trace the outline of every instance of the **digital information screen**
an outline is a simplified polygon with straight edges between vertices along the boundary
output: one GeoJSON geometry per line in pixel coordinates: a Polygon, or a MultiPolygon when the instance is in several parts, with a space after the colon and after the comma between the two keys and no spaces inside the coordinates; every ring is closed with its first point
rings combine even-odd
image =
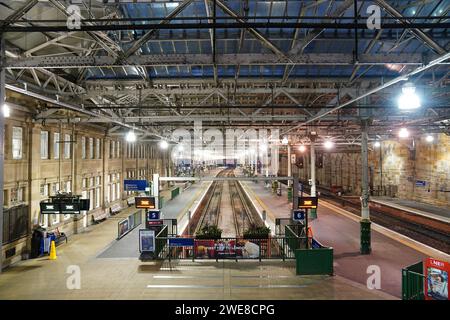
{"type": "Polygon", "coordinates": [[[135,197],[135,207],[139,209],[154,209],[156,208],[155,203],[155,197],[135,197]]]}
{"type": "Polygon", "coordinates": [[[298,209],[316,209],[318,205],[318,198],[316,197],[302,197],[298,199],[298,209]]]}

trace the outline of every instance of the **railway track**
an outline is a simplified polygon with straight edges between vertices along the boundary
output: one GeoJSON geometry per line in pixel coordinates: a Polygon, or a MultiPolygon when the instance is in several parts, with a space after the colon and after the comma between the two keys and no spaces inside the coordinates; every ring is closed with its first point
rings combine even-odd
{"type": "MultiPolygon", "coordinates": [[[[207,225],[212,225],[217,226],[219,220],[221,204],[222,194],[223,187],[224,181],[214,181],[211,187],[212,191],[209,197],[206,205],[203,210],[203,212],[196,227],[195,232],[196,234],[200,230],[207,225]]],[[[223,170],[216,176],[223,176],[227,175],[229,170],[223,170]]]]}
{"type": "MultiPolygon", "coordinates": [[[[450,255],[450,246],[449,225],[444,222],[439,222],[433,221],[424,217],[419,217],[412,214],[408,215],[393,212],[387,213],[381,209],[377,209],[372,206],[370,208],[370,219],[375,223],[422,243],[446,253],[450,255]]],[[[352,214],[360,216],[361,206],[359,200],[347,199],[336,196],[327,190],[322,188],[318,188],[321,194],[321,197],[338,206],[343,207],[352,214]]],[[[305,185],[305,191],[310,191],[309,186],[305,185]]]]}
{"type": "MultiPolygon", "coordinates": [[[[195,228],[194,234],[197,234],[205,225],[218,226],[222,214],[233,214],[229,221],[234,224],[235,236],[238,237],[242,237],[245,230],[252,225],[262,225],[259,222],[258,217],[255,217],[253,212],[246,200],[246,197],[238,181],[214,181],[210,188],[210,191],[199,215],[193,219],[193,225],[195,228]],[[231,212],[221,208],[222,195],[226,189],[224,187],[224,183],[228,183],[229,199],[227,196],[227,201],[229,200],[231,205],[231,212]]],[[[219,177],[234,177],[234,173],[233,169],[225,169],[218,174],[219,177]]]]}
{"type": "MultiPolygon", "coordinates": [[[[229,181],[229,190],[230,194],[231,206],[233,214],[233,219],[235,227],[236,237],[242,237],[244,230],[250,226],[255,224],[255,220],[252,215],[247,203],[245,200],[245,196],[242,191],[239,185],[238,181],[229,181]]],[[[234,176],[233,172],[229,176],[234,176]]]]}

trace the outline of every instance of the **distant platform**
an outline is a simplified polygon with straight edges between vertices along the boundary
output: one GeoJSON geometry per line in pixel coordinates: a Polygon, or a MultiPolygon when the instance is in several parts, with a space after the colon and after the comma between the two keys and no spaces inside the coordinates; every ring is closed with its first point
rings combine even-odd
{"type": "Polygon", "coordinates": [[[416,201],[410,200],[387,197],[372,197],[369,199],[373,202],[377,203],[397,209],[413,213],[419,215],[442,221],[450,223],[450,208],[442,207],[435,206],[416,201]]]}

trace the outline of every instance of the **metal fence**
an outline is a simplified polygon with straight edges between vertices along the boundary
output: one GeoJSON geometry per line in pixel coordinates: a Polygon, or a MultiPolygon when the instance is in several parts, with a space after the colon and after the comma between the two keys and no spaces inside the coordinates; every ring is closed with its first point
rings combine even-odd
{"type": "Polygon", "coordinates": [[[423,265],[422,261],[402,269],[402,300],[424,300],[425,295],[424,294],[424,288],[425,276],[423,273],[423,265]]]}
{"type": "Polygon", "coordinates": [[[253,239],[231,238],[209,239],[193,239],[193,245],[187,246],[179,246],[171,247],[169,244],[170,238],[157,236],[156,240],[157,254],[154,255],[161,259],[189,259],[193,260],[200,259],[230,259],[234,260],[247,259],[255,260],[270,259],[278,259],[282,260],[291,259],[295,259],[295,249],[305,247],[306,239],[298,237],[271,237],[267,239],[253,239]]]}
{"type": "Polygon", "coordinates": [[[29,235],[29,205],[21,205],[3,210],[3,244],[7,244],[20,239],[29,235]]]}

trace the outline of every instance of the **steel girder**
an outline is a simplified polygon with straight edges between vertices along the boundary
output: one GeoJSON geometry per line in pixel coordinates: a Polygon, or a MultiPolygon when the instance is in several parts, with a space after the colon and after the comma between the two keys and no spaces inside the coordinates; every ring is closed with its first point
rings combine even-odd
{"type": "MultiPolygon", "coordinates": [[[[127,59],[120,62],[116,61],[115,57],[107,56],[45,56],[21,58],[7,58],[5,67],[13,69],[40,68],[69,68],[92,67],[125,67],[142,66],[197,65],[212,65],[210,54],[159,54],[157,55],[148,55],[132,56],[127,59]]],[[[218,65],[288,65],[292,64],[299,65],[354,65],[353,56],[350,54],[303,54],[289,60],[282,59],[272,54],[222,54],[216,56],[216,61],[218,65]]],[[[420,65],[427,61],[421,54],[362,54],[358,64],[377,65],[391,64],[414,65],[420,65]]]]}

